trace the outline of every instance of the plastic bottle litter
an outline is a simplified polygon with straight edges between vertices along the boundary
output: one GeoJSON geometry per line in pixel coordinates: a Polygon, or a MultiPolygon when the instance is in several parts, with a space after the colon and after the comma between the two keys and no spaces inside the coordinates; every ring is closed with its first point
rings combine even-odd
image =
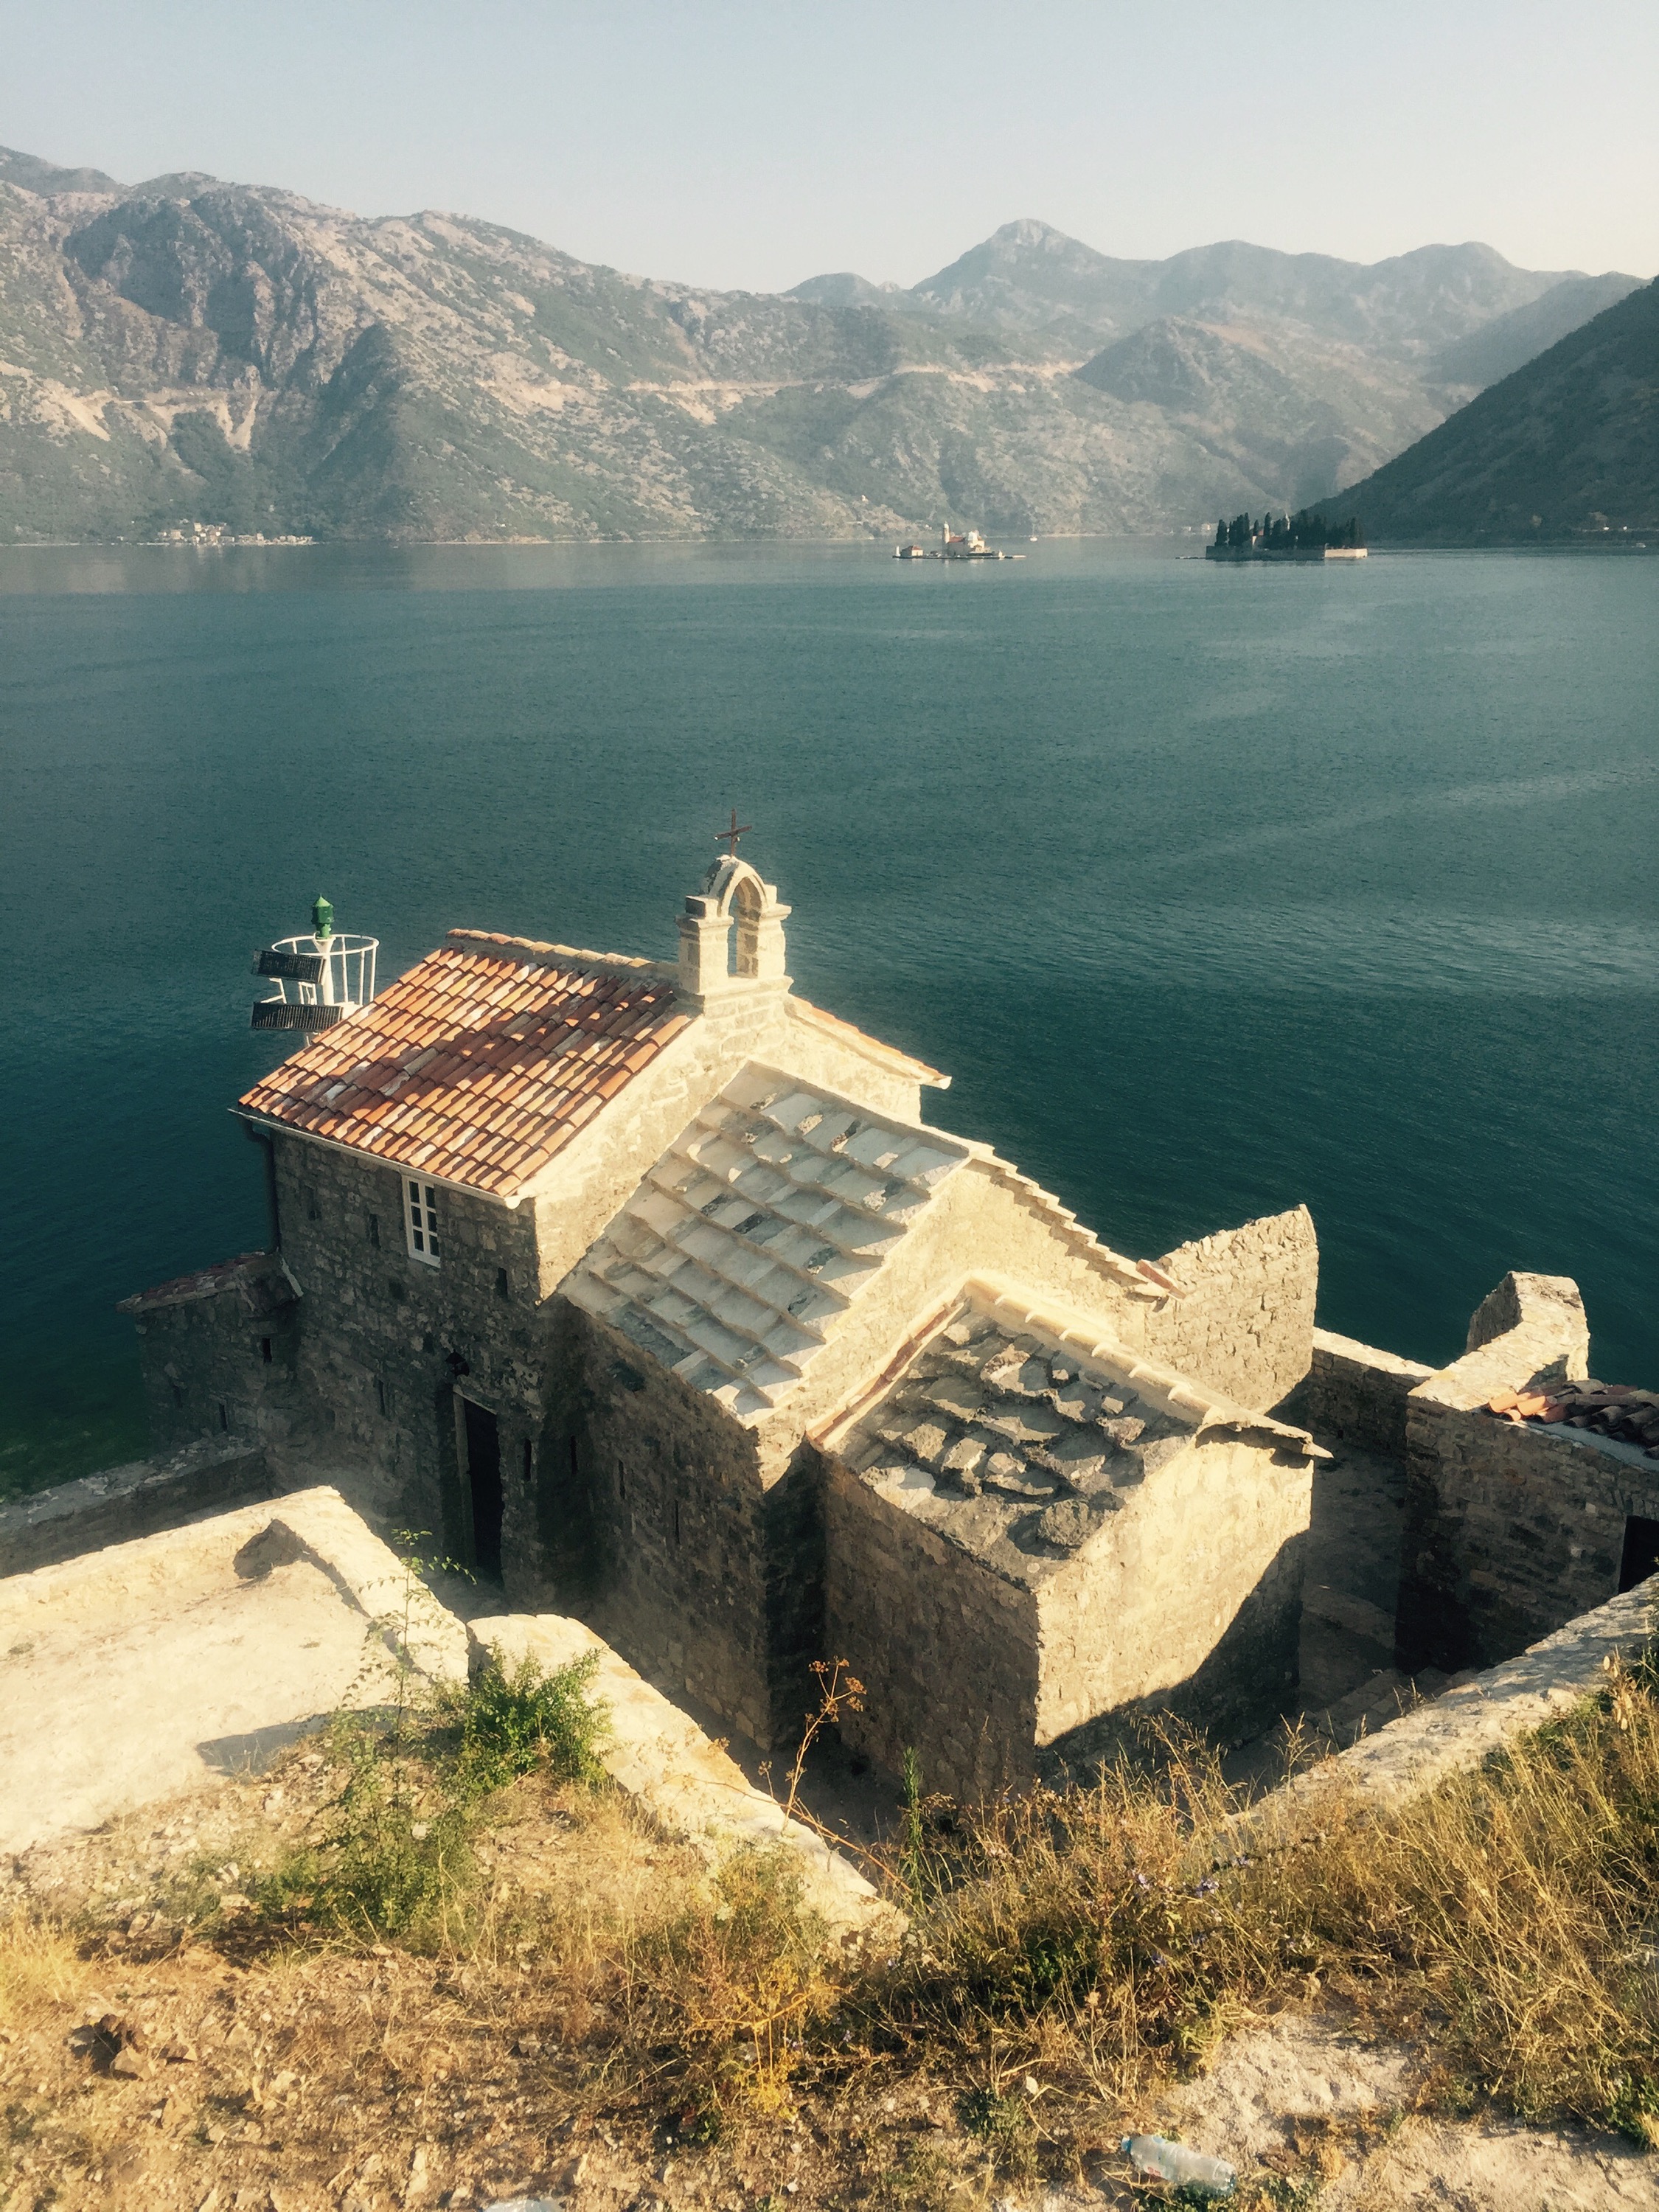
{"type": "Polygon", "coordinates": [[[1136,2136],[1122,2138],[1121,2148],[1139,2172],[1167,2180],[1198,2195],[1219,2197],[1231,2194],[1236,2181],[1235,2169],[1221,2160],[1158,2136],[1136,2136]]]}

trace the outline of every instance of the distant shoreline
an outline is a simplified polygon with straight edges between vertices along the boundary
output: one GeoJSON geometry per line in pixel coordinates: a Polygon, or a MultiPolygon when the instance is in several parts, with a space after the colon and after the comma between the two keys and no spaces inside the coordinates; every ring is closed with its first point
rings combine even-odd
{"type": "MultiPolygon", "coordinates": [[[[336,550],[479,551],[762,547],[809,549],[886,547],[889,536],[822,536],[744,534],[738,536],[642,536],[585,538],[345,538],[220,544],[132,539],[34,539],[0,542],[0,555],[52,551],[191,554],[309,554],[336,550]]],[[[1621,534],[1609,539],[1539,541],[1535,538],[1462,542],[1401,540],[1371,544],[1367,550],[1373,557],[1392,554],[1492,552],[1607,556],[1659,552],[1659,535],[1642,540],[1621,534]]],[[[1024,542],[1040,544],[1091,544],[1131,545],[1150,544],[1192,548],[1189,558],[1203,558],[1208,541],[1188,538],[1183,532],[1023,533],[1024,542]]]]}

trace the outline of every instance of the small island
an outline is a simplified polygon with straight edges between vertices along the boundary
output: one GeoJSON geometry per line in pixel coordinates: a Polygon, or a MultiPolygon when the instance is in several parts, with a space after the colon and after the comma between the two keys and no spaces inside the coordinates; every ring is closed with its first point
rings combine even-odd
{"type": "Polygon", "coordinates": [[[1216,561],[1300,562],[1363,559],[1368,556],[1358,517],[1351,517],[1346,523],[1331,523],[1309,509],[1302,509],[1294,516],[1263,517],[1256,523],[1243,513],[1229,523],[1224,519],[1218,522],[1214,542],[1206,548],[1205,558],[1216,561]]]}

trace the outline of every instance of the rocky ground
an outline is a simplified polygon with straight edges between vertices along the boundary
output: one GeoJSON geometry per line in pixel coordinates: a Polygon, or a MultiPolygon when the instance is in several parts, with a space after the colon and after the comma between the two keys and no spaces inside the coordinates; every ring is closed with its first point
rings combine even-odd
{"type": "Polygon", "coordinates": [[[315,1745],[293,1747],[270,1771],[173,1801],[10,1861],[0,1886],[0,1920],[15,1916],[0,1955],[0,2095],[7,2121],[0,2202],[7,2212],[94,2205],[161,2212],[393,2212],[393,2208],[479,2208],[520,2195],[548,2195],[577,2212],[693,2207],[1042,2205],[1051,2212],[1161,2201],[1130,2178],[1113,2144],[1121,2125],[1167,2129],[1238,2164],[1241,2204],[1382,2211],[1423,2204],[1493,2212],[1659,2206],[1659,2162],[1612,2137],[1437,2118],[1422,2055],[1368,2039],[1357,2022],[1316,2011],[1259,2023],[1223,2045],[1207,2072],[1129,2115],[1026,2077],[987,2084],[929,2078],[866,2055],[834,2084],[811,2084],[714,2142],[681,2142],[672,2096],[602,2031],[628,1933],[700,1874],[695,1855],[659,1835],[620,1797],[520,1784],[480,1847],[490,1894],[485,1933],[465,1960],[413,1956],[395,1948],[257,1941],[245,1897],[264,1868],[309,1838],[342,1777],[315,1745]],[[1015,2120],[980,2133],[971,2092],[990,2087],[1015,2120]]]}

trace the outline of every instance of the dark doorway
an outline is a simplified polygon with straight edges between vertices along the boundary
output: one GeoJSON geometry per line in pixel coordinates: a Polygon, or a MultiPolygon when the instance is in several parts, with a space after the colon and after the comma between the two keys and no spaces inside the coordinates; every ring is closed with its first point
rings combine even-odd
{"type": "Polygon", "coordinates": [[[471,1499],[473,1565],[478,1573],[499,1579],[501,1575],[503,1498],[498,1424],[495,1413],[464,1398],[465,1435],[471,1499]]]}
{"type": "Polygon", "coordinates": [[[1626,1592],[1659,1571],[1659,1521],[1631,1515],[1626,1520],[1619,1585],[1620,1592],[1626,1592]]]}

